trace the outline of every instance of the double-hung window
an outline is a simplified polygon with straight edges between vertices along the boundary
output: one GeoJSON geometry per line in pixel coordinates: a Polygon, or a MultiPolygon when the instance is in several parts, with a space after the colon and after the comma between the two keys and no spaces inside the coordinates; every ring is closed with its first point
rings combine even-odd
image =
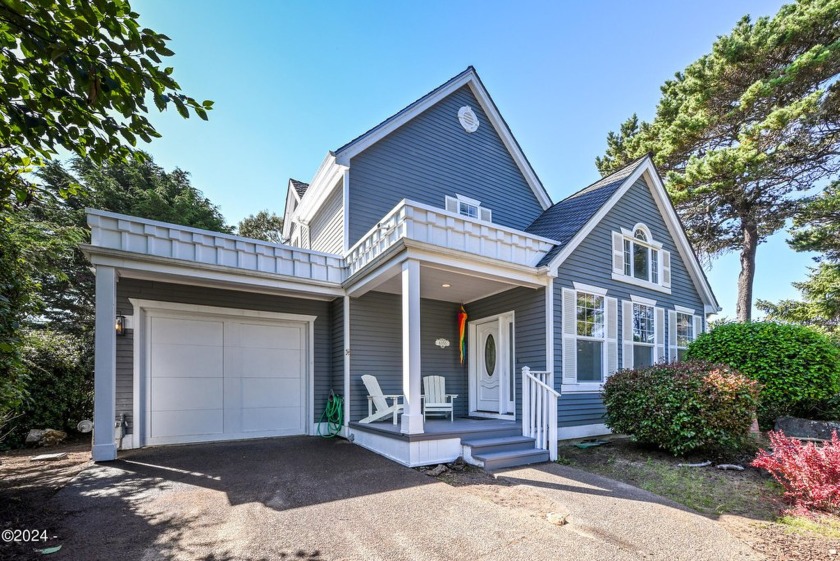
{"type": "Polygon", "coordinates": [[[668,314],[669,328],[669,358],[672,362],[684,360],[688,347],[697,337],[703,330],[703,318],[699,315],[695,315],[693,309],[685,308],[676,305],[673,310],[669,310],[668,314]]]}
{"type": "Polygon", "coordinates": [[[577,363],[576,373],[578,382],[602,382],[604,377],[604,349],[606,333],[605,318],[605,297],[601,295],[591,294],[584,292],[577,292],[576,307],[577,363]]]}
{"type": "Polygon", "coordinates": [[[656,305],[656,301],[633,295],[630,300],[624,300],[622,304],[622,368],[644,368],[665,360],[665,309],[656,305]]]}
{"type": "Polygon", "coordinates": [[[562,319],[563,341],[562,354],[563,383],[568,391],[597,391],[606,378],[618,368],[618,299],[607,296],[607,290],[574,282],[575,288],[562,288],[562,319]]]}
{"type": "Polygon", "coordinates": [[[620,232],[613,232],[613,279],[670,293],[671,275],[670,252],[662,248],[662,244],[653,239],[651,232],[644,224],[637,224],[631,231],[622,228],[620,232]]]}

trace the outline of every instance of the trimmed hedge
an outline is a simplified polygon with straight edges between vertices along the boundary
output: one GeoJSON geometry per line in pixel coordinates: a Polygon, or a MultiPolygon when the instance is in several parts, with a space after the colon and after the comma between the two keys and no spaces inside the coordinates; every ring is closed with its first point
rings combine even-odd
{"type": "Polygon", "coordinates": [[[694,361],[671,364],[658,364],[645,369],[620,371],[611,376],[604,385],[603,398],[606,409],[606,425],[615,432],[630,435],[634,440],[657,446],[676,455],[683,455],[696,450],[725,450],[739,448],[748,436],[755,413],[758,399],[757,383],[725,366],[694,361]]]}
{"type": "Polygon", "coordinates": [[[689,347],[686,358],[726,364],[762,384],[758,414],[759,421],[763,427],[771,427],[777,417],[784,415],[811,417],[815,409],[840,392],[840,350],[826,336],[807,327],[769,322],[725,324],[699,336],[689,347]]]}

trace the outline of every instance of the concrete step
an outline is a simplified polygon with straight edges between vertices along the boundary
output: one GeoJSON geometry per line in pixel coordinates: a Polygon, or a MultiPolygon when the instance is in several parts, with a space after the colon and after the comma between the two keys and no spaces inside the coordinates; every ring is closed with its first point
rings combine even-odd
{"type": "Polygon", "coordinates": [[[531,449],[535,449],[535,439],[518,434],[514,436],[509,436],[490,438],[483,437],[474,439],[462,440],[462,445],[471,447],[471,452],[473,456],[481,454],[496,452],[520,450],[531,449]]]}
{"type": "Polygon", "coordinates": [[[532,448],[531,449],[495,452],[473,455],[473,458],[482,462],[482,467],[488,471],[492,471],[505,468],[545,462],[549,461],[549,452],[546,450],[532,448]]]}

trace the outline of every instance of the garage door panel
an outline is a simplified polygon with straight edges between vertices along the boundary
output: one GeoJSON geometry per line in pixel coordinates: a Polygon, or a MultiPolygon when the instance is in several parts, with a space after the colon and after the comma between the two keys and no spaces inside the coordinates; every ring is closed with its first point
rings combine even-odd
{"type": "Polygon", "coordinates": [[[217,347],[156,343],[152,347],[151,366],[152,376],[160,378],[171,377],[197,377],[204,378],[223,377],[223,365],[224,351],[222,347],[217,347]]]}
{"type": "Polygon", "coordinates": [[[223,345],[223,328],[224,322],[216,320],[209,320],[181,318],[153,317],[152,322],[152,343],[189,344],[203,346],[211,346],[215,347],[223,345]]]}
{"type": "Polygon", "coordinates": [[[154,412],[151,422],[151,438],[179,437],[180,442],[189,442],[191,436],[212,435],[223,435],[223,410],[201,410],[199,411],[160,411],[154,412]]]}
{"type": "Polygon", "coordinates": [[[223,391],[223,378],[201,378],[189,377],[187,378],[156,378],[152,379],[151,396],[152,411],[198,410],[203,409],[220,409],[224,408],[223,391]]]}
{"type": "Polygon", "coordinates": [[[242,407],[254,407],[301,406],[300,400],[302,383],[299,379],[260,378],[243,378],[241,384],[242,407]]]}
{"type": "Polygon", "coordinates": [[[240,326],[240,340],[241,346],[248,348],[298,349],[302,349],[302,328],[299,326],[280,326],[274,325],[242,323],[240,326]]]}
{"type": "Polygon", "coordinates": [[[302,369],[301,350],[260,349],[248,349],[241,354],[241,376],[246,377],[250,376],[263,377],[300,378],[302,369]]]}
{"type": "Polygon", "coordinates": [[[264,431],[281,432],[285,434],[299,434],[303,431],[302,412],[300,407],[274,407],[272,408],[250,408],[242,410],[242,428],[243,432],[253,432],[264,431]]]}
{"type": "Polygon", "coordinates": [[[168,444],[276,435],[302,434],[306,432],[305,418],[307,367],[306,355],[308,329],[305,323],[295,322],[244,321],[236,318],[175,318],[151,317],[149,400],[150,443],[168,444]]]}

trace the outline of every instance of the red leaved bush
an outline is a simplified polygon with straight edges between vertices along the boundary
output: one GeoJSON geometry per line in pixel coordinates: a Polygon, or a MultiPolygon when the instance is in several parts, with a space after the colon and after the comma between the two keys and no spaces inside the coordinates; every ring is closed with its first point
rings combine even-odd
{"type": "Polygon", "coordinates": [[[811,442],[803,445],[798,439],[786,437],[782,431],[776,432],[770,431],[768,435],[772,446],[772,453],[761,449],[751,466],[766,469],[785,489],[785,497],[793,506],[793,513],[802,514],[817,510],[832,513],[840,513],[840,439],[834,430],[831,441],[818,446],[811,442]]]}

